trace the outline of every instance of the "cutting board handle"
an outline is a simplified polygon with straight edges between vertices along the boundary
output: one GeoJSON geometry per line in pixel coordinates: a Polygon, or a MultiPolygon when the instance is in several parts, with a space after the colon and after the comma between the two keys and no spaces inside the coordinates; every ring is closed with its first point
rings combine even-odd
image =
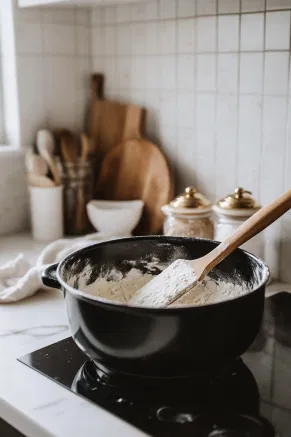
{"type": "Polygon", "coordinates": [[[103,75],[99,73],[97,74],[93,74],[91,78],[91,88],[92,98],[95,99],[103,100],[104,96],[104,75],[103,75]]]}

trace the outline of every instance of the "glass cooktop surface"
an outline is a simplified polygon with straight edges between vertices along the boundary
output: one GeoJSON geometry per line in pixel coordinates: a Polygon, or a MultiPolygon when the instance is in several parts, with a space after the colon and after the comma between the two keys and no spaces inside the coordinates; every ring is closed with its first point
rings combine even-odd
{"type": "Polygon", "coordinates": [[[77,394],[82,396],[154,437],[267,437],[291,437],[291,295],[283,292],[266,300],[263,324],[257,337],[250,349],[219,376],[211,380],[201,381],[190,378],[181,382],[143,381],[139,379],[128,379],[108,372],[92,361],[78,348],[71,337],[31,353],[18,360],[77,394]]]}

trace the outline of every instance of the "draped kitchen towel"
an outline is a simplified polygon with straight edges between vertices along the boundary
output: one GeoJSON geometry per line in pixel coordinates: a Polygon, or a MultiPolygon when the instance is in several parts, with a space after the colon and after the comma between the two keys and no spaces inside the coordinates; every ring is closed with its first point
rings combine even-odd
{"type": "Polygon", "coordinates": [[[49,265],[58,262],[71,253],[75,251],[103,241],[108,241],[114,239],[121,238],[100,233],[94,233],[79,238],[71,239],[59,239],[47,245],[40,254],[34,267],[24,258],[23,254],[19,254],[12,260],[0,266],[0,303],[12,303],[26,298],[33,295],[40,289],[44,289],[49,288],[43,285],[41,278],[42,271],[49,265]]]}

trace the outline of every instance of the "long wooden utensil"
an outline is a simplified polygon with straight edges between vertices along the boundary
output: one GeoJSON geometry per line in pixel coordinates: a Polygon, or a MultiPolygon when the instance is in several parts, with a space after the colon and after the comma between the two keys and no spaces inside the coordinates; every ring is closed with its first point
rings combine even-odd
{"type": "Polygon", "coordinates": [[[263,230],[276,220],[291,208],[291,189],[290,189],[268,205],[262,208],[247,220],[230,236],[213,250],[204,256],[195,260],[190,261],[186,260],[177,260],[173,263],[155,278],[143,287],[130,299],[129,304],[136,306],[144,306],[158,308],[165,307],[174,302],[191,289],[209,273],[212,269],[237,248],[263,230]]]}

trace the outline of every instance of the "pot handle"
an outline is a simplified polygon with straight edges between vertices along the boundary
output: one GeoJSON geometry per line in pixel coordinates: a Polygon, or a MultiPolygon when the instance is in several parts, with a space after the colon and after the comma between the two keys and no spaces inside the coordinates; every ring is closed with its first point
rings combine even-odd
{"type": "Polygon", "coordinates": [[[42,271],[41,277],[43,284],[48,287],[52,288],[61,289],[61,285],[58,281],[56,276],[56,272],[58,265],[58,263],[48,266],[43,272],[42,271]]]}

